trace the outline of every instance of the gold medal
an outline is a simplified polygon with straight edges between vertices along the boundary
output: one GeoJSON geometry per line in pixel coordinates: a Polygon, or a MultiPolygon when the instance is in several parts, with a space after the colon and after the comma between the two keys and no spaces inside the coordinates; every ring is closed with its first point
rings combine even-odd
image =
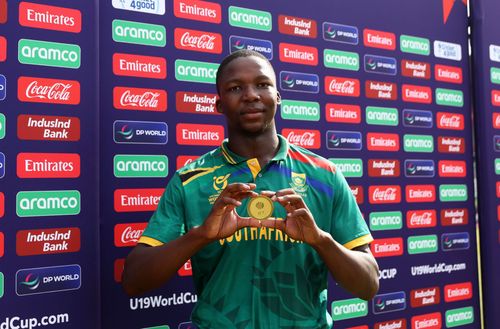
{"type": "Polygon", "coordinates": [[[248,214],[252,217],[260,220],[265,219],[271,216],[273,212],[274,208],[273,201],[269,197],[260,195],[261,196],[254,197],[249,200],[247,207],[248,214]]]}

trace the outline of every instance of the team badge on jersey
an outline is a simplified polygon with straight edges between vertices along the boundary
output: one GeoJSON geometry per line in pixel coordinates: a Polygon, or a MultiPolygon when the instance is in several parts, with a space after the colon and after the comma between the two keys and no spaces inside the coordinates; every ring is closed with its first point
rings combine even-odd
{"type": "Polygon", "coordinates": [[[291,175],[292,183],[291,181],[290,185],[295,192],[303,196],[306,196],[306,193],[308,189],[307,182],[306,174],[302,173],[298,173],[292,172],[291,175]]]}

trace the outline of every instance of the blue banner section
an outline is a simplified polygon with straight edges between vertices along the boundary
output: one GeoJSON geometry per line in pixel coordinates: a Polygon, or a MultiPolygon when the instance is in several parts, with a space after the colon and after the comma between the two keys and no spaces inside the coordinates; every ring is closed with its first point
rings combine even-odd
{"type": "Polygon", "coordinates": [[[97,205],[99,200],[98,179],[98,95],[97,60],[98,54],[96,8],[94,1],[14,1],[0,0],[0,328],[99,328],[101,320],[99,314],[99,243],[98,238],[99,216],[97,205]]]}
{"type": "Polygon", "coordinates": [[[481,241],[481,270],[483,291],[485,328],[495,328],[500,327],[500,312],[498,312],[498,296],[500,292],[500,279],[497,273],[500,271],[500,265],[498,261],[500,246],[500,159],[498,151],[500,150],[499,138],[500,118],[500,42],[498,13],[500,9],[500,2],[488,0],[471,1],[472,27],[472,41],[474,80],[474,111],[476,130],[476,144],[478,175],[478,200],[479,222],[481,241]]]}

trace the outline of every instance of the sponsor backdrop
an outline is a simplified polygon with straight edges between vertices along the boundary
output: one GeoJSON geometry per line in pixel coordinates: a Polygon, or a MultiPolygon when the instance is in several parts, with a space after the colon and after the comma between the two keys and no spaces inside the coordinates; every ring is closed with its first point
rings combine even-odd
{"type": "Polygon", "coordinates": [[[480,224],[482,272],[484,292],[485,328],[500,328],[500,316],[497,299],[500,292],[500,281],[497,274],[500,269],[498,261],[498,255],[500,248],[500,181],[499,177],[500,173],[500,54],[500,35],[494,32],[500,28],[500,23],[494,14],[500,11],[500,3],[493,1],[473,1],[472,6],[472,23],[474,27],[472,38],[475,100],[475,115],[478,162],[478,180],[481,187],[478,191],[478,200],[480,224]]]}
{"type": "Polygon", "coordinates": [[[70,328],[97,328],[99,323],[98,286],[99,278],[98,247],[98,203],[97,148],[98,142],[96,80],[96,25],[94,4],[86,1],[0,1],[0,329],[45,327],[70,328]]]}
{"type": "MultiPolygon", "coordinates": [[[[103,328],[191,328],[189,314],[197,299],[191,281],[190,264],[185,264],[165,287],[140,297],[128,298],[121,290],[120,279],[124,259],[142,232],[168,180],[175,170],[221,143],[225,136],[224,119],[215,112],[215,72],[221,59],[232,51],[244,48],[257,50],[272,61],[278,77],[278,87],[284,99],[277,116],[279,132],[291,142],[306,147],[331,159],[346,176],[375,238],[371,248],[380,265],[381,289],[370,303],[354,298],[331,282],[328,303],[336,328],[479,328],[479,319],[471,129],[466,4],[458,0],[404,2],[391,0],[365,1],[309,1],[307,5],[298,1],[249,1],[223,2],[191,0],[100,0],[100,108],[101,156],[102,308],[103,328]]],[[[266,238],[266,232],[256,232],[248,238],[266,238]]]]}
{"type": "MultiPolygon", "coordinates": [[[[215,112],[215,72],[222,57],[239,48],[255,49],[269,58],[274,65],[283,102],[277,115],[278,129],[291,143],[301,145],[329,158],[344,172],[375,238],[372,249],[380,264],[381,289],[371,302],[360,301],[330,282],[328,308],[338,328],[367,329],[479,327],[471,125],[466,15],[465,3],[453,0],[406,2],[391,0],[337,2],[312,0],[309,7],[298,1],[238,1],[234,3],[192,0],[110,0],[95,2],[53,0],[0,2],[0,329],[21,327],[88,328],[190,328],[189,314],[197,299],[193,288],[189,261],[165,287],[140,297],[128,298],[119,285],[125,256],[136,243],[174,170],[220,144],[225,137],[224,119],[215,112]]],[[[486,40],[490,53],[482,59],[491,75],[488,85],[491,101],[485,108],[498,106],[497,75],[498,41],[486,40]]],[[[249,239],[266,238],[266,232],[253,232],[249,239]]],[[[498,235],[498,225],[489,230],[498,235]]]]}

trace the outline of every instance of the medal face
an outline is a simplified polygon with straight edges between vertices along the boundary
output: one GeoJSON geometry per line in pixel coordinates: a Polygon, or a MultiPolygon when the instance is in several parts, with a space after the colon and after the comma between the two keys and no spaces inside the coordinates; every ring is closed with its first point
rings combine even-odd
{"type": "Polygon", "coordinates": [[[247,208],[248,213],[250,216],[259,220],[265,219],[271,216],[273,212],[274,208],[273,201],[269,197],[263,196],[258,196],[250,199],[247,208]]]}

